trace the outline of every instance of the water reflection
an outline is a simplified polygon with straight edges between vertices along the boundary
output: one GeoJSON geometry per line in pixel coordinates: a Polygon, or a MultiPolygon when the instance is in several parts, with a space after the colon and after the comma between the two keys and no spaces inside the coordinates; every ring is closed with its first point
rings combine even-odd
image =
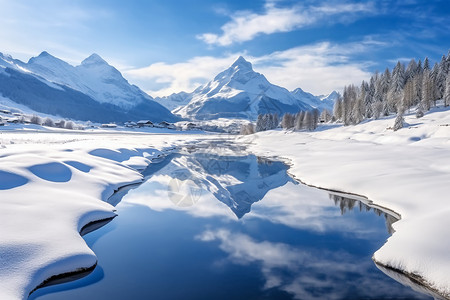
{"type": "Polygon", "coordinates": [[[334,201],[335,205],[339,207],[342,215],[349,211],[352,211],[355,206],[357,206],[360,212],[365,211],[373,211],[376,215],[385,217],[386,226],[389,234],[392,235],[395,231],[392,225],[399,220],[399,216],[394,216],[395,212],[388,213],[378,208],[366,204],[362,201],[350,198],[335,194],[330,194],[329,197],[334,201]]]}
{"type": "Polygon", "coordinates": [[[195,152],[188,155],[174,154],[154,171],[148,171],[149,179],[137,189],[131,189],[117,206],[118,216],[107,226],[87,235],[85,240],[98,256],[103,277],[94,271],[92,280],[89,276],[77,282],[37,291],[31,299],[148,299],[362,299],[422,299],[426,297],[399,284],[383,274],[374,266],[370,256],[384,243],[388,236],[382,215],[389,226],[394,222],[386,213],[358,201],[296,183],[286,174],[286,166],[279,162],[261,159],[252,155],[221,156],[195,152]]]}

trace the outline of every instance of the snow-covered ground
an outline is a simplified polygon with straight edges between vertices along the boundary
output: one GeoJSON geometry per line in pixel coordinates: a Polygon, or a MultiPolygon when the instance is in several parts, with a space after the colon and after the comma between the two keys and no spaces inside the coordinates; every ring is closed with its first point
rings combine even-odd
{"type": "Polygon", "coordinates": [[[251,151],[258,155],[284,157],[292,166],[290,171],[297,179],[314,186],[366,196],[378,205],[389,208],[400,214],[402,219],[394,225],[395,233],[390,237],[385,245],[374,254],[374,260],[378,263],[403,272],[415,278],[446,297],[450,297],[450,260],[447,253],[450,248],[450,208],[449,204],[450,184],[450,110],[436,110],[417,120],[413,115],[406,116],[405,120],[409,125],[395,132],[388,128],[393,126],[394,118],[390,118],[374,121],[369,121],[357,126],[349,126],[323,125],[315,132],[294,132],[278,131],[262,132],[242,139],[252,139],[251,151]]]}
{"type": "Polygon", "coordinates": [[[195,138],[195,136],[183,135],[157,134],[143,134],[104,132],[87,133],[68,131],[64,133],[60,132],[12,131],[0,131],[0,300],[27,299],[30,292],[45,280],[52,276],[89,268],[96,264],[96,258],[79,233],[83,226],[93,221],[115,217],[114,207],[105,201],[121,186],[141,182],[143,178],[139,171],[146,167],[153,159],[163,155],[175,143],[195,138]]]}

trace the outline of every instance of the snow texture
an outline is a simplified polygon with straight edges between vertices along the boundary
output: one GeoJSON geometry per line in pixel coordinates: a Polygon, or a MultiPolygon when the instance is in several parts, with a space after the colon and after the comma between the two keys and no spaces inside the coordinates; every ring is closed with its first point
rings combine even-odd
{"type": "Polygon", "coordinates": [[[114,207],[107,203],[108,198],[121,186],[142,182],[143,178],[139,171],[145,168],[154,159],[164,154],[155,148],[164,150],[171,145],[165,142],[170,139],[163,135],[146,139],[144,134],[98,133],[94,134],[70,133],[65,134],[48,132],[40,133],[7,131],[2,133],[0,140],[0,283],[0,300],[27,299],[30,292],[47,279],[53,276],[96,266],[96,257],[80,235],[80,230],[90,222],[115,217],[114,207]],[[152,146],[144,141],[152,140],[152,146]],[[118,148],[118,145],[126,145],[126,148],[118,148]]]}

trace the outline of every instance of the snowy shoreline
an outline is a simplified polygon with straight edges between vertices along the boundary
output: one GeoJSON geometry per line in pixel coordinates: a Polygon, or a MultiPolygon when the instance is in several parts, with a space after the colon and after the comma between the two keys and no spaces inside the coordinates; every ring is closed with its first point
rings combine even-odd
{"type": "Polygon", "coordinates": [[[0,298],[7,300],[27,299],[32,292],[50,281],[57,280],[94,268],[98,260],[82,237],[83,232],[89,224],[93,224],[100,220],[109,219],[116,217],[114,206],[107,202],[110,197],[129,185],[142,183],[143,179],[141,172],[155,159],[159,159],[172,150],[172,143],[181,136],[152,135],[102,134],[88,135],[69,132],[65,134],[47,134],[16,132],[2,133],[0,143],[7,146],[0,150],[0,218],[2,225],[0,229],[0,250],[2,254],[0,258],[0,298]]]}
{"type": "Polygon", "coordinates": [[[360,195],[375,202],[377,206],[385,207],[400,214],[402,219],[393,225],[395,232],[379,250],[374,253],[373,259],[376,264],[384,266],[392,270],[397,270],[427,287],[430,293],[446,298],[450,298],[450,287],[449,282],[450,264],[447,251],[450,246],[449,239],[450,235],[447,198],[450,191],[450,158],[448,154],[450,149],[450,115],[447,109],[433,111],[419,120],[412,115],[406,116],[406,122],[413,124],[396,132],[387,129],[392,126],[393,118],[368,121],[356,126],[347,126],[325,125],[314,132],[299,132],[271,131],[258,133],[255,137],[243,137],[241,142],[249,141],[251,153],[261,156],[279,157],[291,163],[290,173],[308,185],[360,195]]]}

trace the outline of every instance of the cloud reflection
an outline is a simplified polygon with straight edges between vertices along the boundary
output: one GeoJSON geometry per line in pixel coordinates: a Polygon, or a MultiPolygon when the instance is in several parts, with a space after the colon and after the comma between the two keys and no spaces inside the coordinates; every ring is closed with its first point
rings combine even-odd
{"type": "MultiPolygon", "coordinates": [[[[343,218],[340,211],[335,205],[336,201],[330,200],[327,192],[300,184],[296,184],[287,176],[286,167],[279,162],[275,163],[268,161],[261,160],[254,156],[227,156],[225,167],[220,169],[216,168],[216,164],[210,163],[219,161],[222,157],[200,154],[187,156],[181,155],[176,156],[163,168],[156,173],[138,189],[130,191],[129,195],[124,199],[125,203],[145,205],[154,210],[161,211],[170,209],[175,210],[181,210],[192,216],[206,218],[223,217],[229,220],[235,220],[242,217],[262,219],[274,223],[297,229],[306,229],[319,232],[334,231],[345,231],[363,238],[369,238],[374,229],[364,225],[365,220],[356,218],[343,218]]],[[[346,202],[342,200],[341,204],[346,206],[341,211],[350,211],[351,207],[347,208],[346,202]]]]}
{"type": "Polygon", "coordinates": [[[332,251],[314,248],[309,250],[305,248],[300,249],[287,244],[264,241],[258,241],[248,235],[240,233],[234,233],[224,228],[215,230],[206,230],[195,238],[203,242],[218,242],[220,249],[228,255],[228,261],[234,264],[245,265],[255,264],[259,266],[265,281],[264,289],[278,288],[291,294],[297,299],[324,299],[324,295],[328,299],[345,299],[351,297],[379,298],[383,297],[392,298],[397,296],[414,298],[413,292],[393,288],[390,279],[372,271],[373,263],[368,259],[360,261],[361,257],[342,251],[332,251]]]}

